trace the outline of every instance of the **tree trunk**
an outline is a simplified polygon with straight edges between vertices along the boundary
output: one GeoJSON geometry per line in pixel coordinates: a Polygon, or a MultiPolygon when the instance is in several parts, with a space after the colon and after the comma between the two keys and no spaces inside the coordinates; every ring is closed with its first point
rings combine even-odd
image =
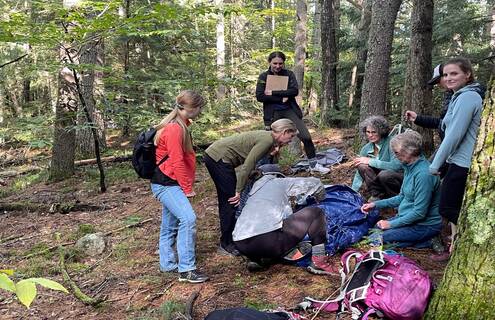
{"type": "Polygon", "coordinates": [[[275,30],[276,26],[275,13],[274,11],[275,7],[275,0],[270,0],[270,7],[272,11],[271,14],[271,48],[274,49],[275,49],[276,45],[275,30]]]}
{"type": "MultiPolygon", "coordinates": [[[[490,17],[491,15],[491,20],[489,32],[490,38],[490,45],[491,55],[494,56],[495,56],[495,6],[494,4],[491,8],[490,17]]],[[[495,64],[492,64],[492,74],[495,74],[495,64]]]]}
{"type": "MultiPolygon", "coordinates": [[[[124,115],[122,126],[122,137],[129,137],[130,133],[130,112],[126,112],[129,108],[128,98],[125,93],[121,93],[116,102],[119,103],[124,115]]],[[[124,79],[128,79],[130,60],[130,39],[125,37],[122,49],[122,55],[123,75],[124,79]]],[[[131,0],[124,0],[123,6],[119,6],[119,17],[122,19],[126,19],[131,17],[130,10],[131,0]]]]}
{"type": "MultiPolygon", "coordinates": [[[[433,114],[432,103],[432,93],[427,83],[431,76],[432,48],[433,8],[433,0],[413,0],[413,7],[411,17],[411,35],[409,55],[407,66],[402,113],[403,115],[406,110],[412,110],[418,113],[425,114],[433,114]]],[[[422,133],[425,153],[429,155],[433,152],[433,130],[417,127],[418,131],[422,133]]]]}
{"type": "Polygon", "coordinates": [[[400,0],[374,0],[372,6],[371,21],[368,42],[368,52],[365,70],[362,93],[360,113],[360,119],[361,121],[371,115],[386,115],[387,96],[389,76],[389,70],[391,59],[392,44],[396,17],[402,1],[400,0]]]}
{"type": "Polygon", "coordinates": [[[425,319],[493,319],[493,301],[495,297],[495,252],[492,245],[495,241],[495,180],[493,176],[495,169],[495,144],[493,127],[495,127],[495,88],[493,80],[490,91],[485,102],[479,134],[467,184],[467,188],[458,224],[458,238],[455,242],[455,248],[442,280],[431,301],[425,319]]]}
{"type": "Polygon", "coordinates": [[[367,48],[367,43],[371,20],[372,2],[371,0],[363,0],[362,7],[361,18],[357,28],[357,54],[355,67],[353,67],[351,83],[351,92],[349,98],[349,108],[355,112],[351,112],[355,114],[359,114],[363,81],[368,49],[367,48]]]}
{"type": "MultiPolygon", "coordinates": [[[[315,5],[313,23],[313,29],[312,48],[314,53],[313,58],[314,63],[312,69],[312,73],[321,73],[321,10],[320,0],[315,1],[315,5]]],[[[316,112],[318,108],[318,91],[316,79],[312,75],[309,79],[307,87],[309,89],[308,98],[309,113],[312,114],[316,112]]]]}
{"type": "Polygon", "coordinates": [[[306,0],[297,0],[296,9],[296,16],[295,39],[295,65],[293,71],[297,80],[299,88],[299,96],[302,96],[304,85],[304,80],[305,62],[307,42],[307,5],[306,0]]]}
{"type": "MultiPolygon", "coordinates": [[[[217,75],[218,86],[216,95],[217,99],[220,103],[225,99],[226,89],[225,85],[223,83],[225,76],[225,34],[224,13],[224,9],[223,0],[215,0],[215,6],[219,11],[217,15],[216,32],[216,53],[217,75]]],[[[222,112],[224,119],[228,119],[230,116],[229,112],[223,113],[222,112]]]]}
{"type": "Polygon", "coordinates": [[[323,63],[322,64],[322,94],[320,106],[323,123],[329,125],[333,124],[340,125],[339,115],[335,113],[339,111],[338,102],[337,79],[337,51],[338,51],[336,39],[335,12],[335,0],[323,0],[322,3],[321,26],[321,37],[322,59],[323,63]]]}
{"type": "MultiPolygon", "coordinates": [[[[81,48],[80,63],[89,67],[86,70],[82,70],[80,74],[82,95],[85,101],[86,106],[98,133],[98,138],[100,146],[105,146],[105,127],[102,114],[96,107],[96,99],[100,90],[96,84],[102,85],[101,81],[98,81],[98,77],[101,77],[101,72],[97,72],[95,68],[100,65],[98,58],[102,53],[103,50],[102,39],[89,40],[86,45],[81,48]]],[[[79,128],[76,135],[76,153],[83,158],[90,158],[95,156],[95,148],[93,135],[84,113],[79,112],[77,121],[79,128]]],[[[95,38],[94,35],[90,35],[89,38],[95,38]]]]}

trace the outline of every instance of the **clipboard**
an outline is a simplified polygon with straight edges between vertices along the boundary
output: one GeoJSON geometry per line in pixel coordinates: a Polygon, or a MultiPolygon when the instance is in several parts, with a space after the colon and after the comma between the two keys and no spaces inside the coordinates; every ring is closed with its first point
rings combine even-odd
{"type": "Polygon", "coordinates": [[[266,90],[278,91],[281,90],[287,90],[289,77],[287,76],[268,75],[267,77],[266,84],[266,90]]]}

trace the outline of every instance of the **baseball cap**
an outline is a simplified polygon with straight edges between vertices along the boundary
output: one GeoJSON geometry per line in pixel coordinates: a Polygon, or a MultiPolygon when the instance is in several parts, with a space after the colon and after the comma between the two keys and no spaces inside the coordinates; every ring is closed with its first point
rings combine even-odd
{"type": "Polygon", "coordinates": [[[438,84],[443,74],[443,65],[441,64],[439,64],[434,68],[432,78],[428,81],[428,85],[432,85],[431,86],[438,84]]]}

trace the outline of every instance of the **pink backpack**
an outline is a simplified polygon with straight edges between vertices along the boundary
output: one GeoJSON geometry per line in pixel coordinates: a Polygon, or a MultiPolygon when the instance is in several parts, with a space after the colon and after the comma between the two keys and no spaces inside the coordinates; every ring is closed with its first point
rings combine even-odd
{"type": "Polygon", "coordinates": [[[353,319],[368,319],[369,315],[374,313],[380,317],[384,317],[394,320],[406,320],[421,319],[427,306],[432,288],[432,283],[428,274],[413,261],[403,256],[396,254],[388,254],[382,251],[371,251],[364,253],[353,251],[348,251],[341,258],[342,267],[341,271],[342,283],[339,296],[333,300],[319,301],[307,297],[300,306],[304,308],[311,307],[330,312],[340,311],[339,313],[351,313],[353,319]],[[352,258],[356,260],[355,267],[350,271],[352,258]]]}

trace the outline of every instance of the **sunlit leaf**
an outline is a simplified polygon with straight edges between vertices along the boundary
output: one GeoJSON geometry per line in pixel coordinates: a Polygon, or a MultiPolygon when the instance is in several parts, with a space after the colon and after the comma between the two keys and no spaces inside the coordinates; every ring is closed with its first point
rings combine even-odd
{"type": "Polygon", "coordinates": [[[46,288],[53,289],[53,290],[64,291],[62,292],[68,293],[67,289],[57,282],[49,279],[41,278],[31,278],[25,280],[29,280],[46,288]]]}
{"type": "Polygon", "coordinates": [[[28,279],[24,280],[20,280],[16,285],[16,294],[20,302],[26,306],[28,308],[34,299],[37,293],[37,291],[35,283],[28,279]]]}
{"type": "Polygon", "coordinates": [[[0,289],[3,289],[11,292],[15,292],[16,289],[15,284],[5,273],[0,273],[0,289]]]}

